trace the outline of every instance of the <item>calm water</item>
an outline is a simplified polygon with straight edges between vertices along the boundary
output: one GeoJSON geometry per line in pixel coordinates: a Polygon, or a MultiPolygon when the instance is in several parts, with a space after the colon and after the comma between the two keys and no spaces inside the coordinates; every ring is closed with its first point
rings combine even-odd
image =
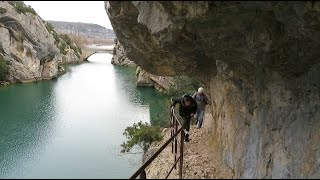
{"type": "Polygon", "coordinates": [[[139,88],[135,86],[136,79],[134,69],[110,65],[111,54],[96,54],[89,58],[90,62],[74,66],[69,66],[66,74],[54,80],[35,83],[14,85],[0,88],[0,178],[129,178],[141,164],[141,154],[131,155],[120,154],[120,144],[126,140],[122,134],[125,128],[139,121],[150,122],[154,124],[164,124],[168,115],[168,98],[163,96],[152,88],[139,88]]]}

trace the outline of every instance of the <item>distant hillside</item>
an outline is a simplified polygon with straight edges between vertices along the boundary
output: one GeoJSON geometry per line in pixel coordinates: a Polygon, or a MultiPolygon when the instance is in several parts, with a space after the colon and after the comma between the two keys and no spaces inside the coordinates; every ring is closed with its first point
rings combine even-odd
{"type": "Polygon", "coordinates": [[[105,27],[95,24],[85,23],[77,22],[73,22],[53,21],[48,21],[54,28],[56,32],[61,33],[72,34],[76,34],[94,38],[109,39],[113,39],[116,37],[113,30],[105,28],[105,27]]]}

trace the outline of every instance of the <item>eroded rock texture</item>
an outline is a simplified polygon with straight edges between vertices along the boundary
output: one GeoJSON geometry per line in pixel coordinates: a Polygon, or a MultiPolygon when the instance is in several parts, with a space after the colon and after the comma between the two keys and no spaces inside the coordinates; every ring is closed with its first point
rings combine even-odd
{"type": "Polygon", "coordinates": [[[106,3],[106,9],[118,39],[123,46],[129,58],[150,73],[163,76],[180,75],[196,76],[206,84],[206,88],[211,100],[214,129],[212,136],[213,145],[223,164],[228,166],[236,172],[234,178],[320,178],[320,172],[320,55],[320,2],[250,2],[233,2],[225,1],[203,2],[181,1],[167,2],[131,1],[123,2],[111,1],[106,3]]]}
{"type": "Polygon", "coordinates": [[[126,57],[126,54],[123,48],[123,47],[119,41],[116,41],[116,42],[113,52],[113,56],[111,62],[111,63],[115,65],[130,66],[136,66],[135,63],[126,57]]]}
{"type": "Polygon", "coordinates": [[[0,59],[7,64],[9,70],[9,74],[6,80],[10,83],[21,82],[27,82],[45,79],[50,79],[57,76],[59,72],[58,63],[64,63],[77,62],[81,61],[75,54],[73,50],[68,50],[65,55],[61,53],[52,34],[48,30],[44,21],[36,14],[29,12],[20,12],[18,7],[14,7],[19,3],[20,10],[22,8],[27,9],[27,6],[21,1],[17,2],[13,1],[10,2],[6,1],[0,1],[0,59]]]}

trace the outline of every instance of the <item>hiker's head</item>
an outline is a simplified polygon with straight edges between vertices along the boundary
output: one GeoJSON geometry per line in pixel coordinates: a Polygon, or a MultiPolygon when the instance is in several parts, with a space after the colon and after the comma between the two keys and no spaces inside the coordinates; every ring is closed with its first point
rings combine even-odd
{"type": "Polygon", "coordinates": [[[192,102],[191,98],[193,97],[187,96],[184,97],[184,102],[185,106],[190,106],[191,104],[191,100],[192,102]]]}
{"type": "Polygon", "coordinates": [[[201,93],[202,94],[204,90],[203,87],[201,87],[198,89],[198,93],[201,93]]]}

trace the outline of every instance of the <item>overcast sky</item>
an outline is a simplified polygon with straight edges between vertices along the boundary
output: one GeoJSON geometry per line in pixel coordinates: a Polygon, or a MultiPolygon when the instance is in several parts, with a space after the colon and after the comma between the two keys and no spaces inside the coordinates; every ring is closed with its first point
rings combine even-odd
{"type": "Polygon", "coordinates": [[[107,14],[104,7],[104,1],[24,1],[25,5],[30,5],[38,14],[42,19],[47,20],[75,22],[91,23],[100,25],[105,27],[109,29],[113,29],[110,22],[107,14]]]}

